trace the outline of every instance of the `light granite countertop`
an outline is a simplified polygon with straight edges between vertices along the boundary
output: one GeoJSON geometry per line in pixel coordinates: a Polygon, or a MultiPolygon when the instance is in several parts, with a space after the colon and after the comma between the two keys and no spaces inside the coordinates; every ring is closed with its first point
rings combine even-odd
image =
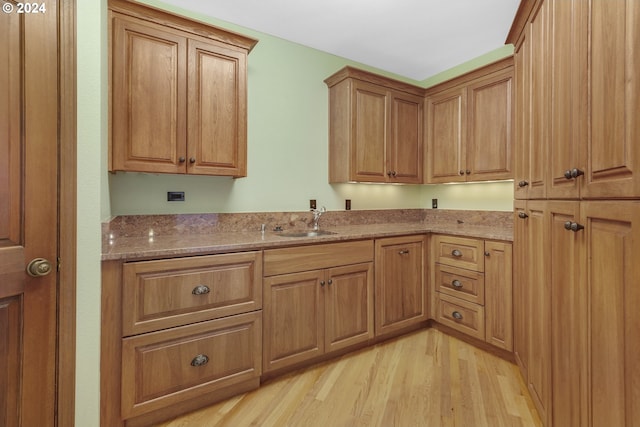
{"type": "MultiPolygon", "coordinates": [[[[510,212],[501,212],[494,216],[482,214],[480,219],[455,211],[449,216],[439,213],[437,218],[428,215],[422,217],[412,210],[409,215],[395,215],[386,223],[383,218],[373,223],[344,224],[344,220],[336,219],[330,220],[320,229],[336,233],[314,237],[285,237],[282,232],[271,231],[271,224],[264,233],[259,231],[259,227],[244,227],[239,231],[233,231],[231,227],[210,227],[204,226],[185,228],[184,225],[168,230],[160,224],[165,218],[156,216],[152,217],[144,216],[135,218],[135,227],[125,231],[123,227],[110,226],[103,227],[102,261],[121,260],[126,261],[256,250],[352,240],[380,238],[414,234],[430,233],[447,234],[492,240],[513,241],[513,231],[510,212]],[[399,223],[393,220],[398,218],[411,220],[399,223]]],[[[298,223],[291,227],[285,227],[285,231],[309,229],[298,223]]]]}

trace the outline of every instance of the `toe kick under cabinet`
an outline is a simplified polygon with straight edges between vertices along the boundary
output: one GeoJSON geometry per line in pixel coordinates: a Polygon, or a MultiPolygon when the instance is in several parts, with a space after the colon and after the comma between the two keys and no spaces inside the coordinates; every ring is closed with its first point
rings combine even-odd
{"type": "Polygon", "coordinates": [[[512,311],[512,243],[434,234],[432,238],[432,278],[435,306],[431,309],[437,322],[473,337],[508,351],[513,350],[512,311]]]}
{"type": "Polygon", "coordinates": [[[103,318],[102,380],[103,404],[103,420],[114,420],[107,425],[147,425],[246,390],[258,387],[262,368],[262,252],[252,252],[133,262],[103,262],[103,318]],[[112,411],[111,417],[105,417],[104,411],[112,411]],[[114,339],[106,344],[111,335],[114,339]]]}

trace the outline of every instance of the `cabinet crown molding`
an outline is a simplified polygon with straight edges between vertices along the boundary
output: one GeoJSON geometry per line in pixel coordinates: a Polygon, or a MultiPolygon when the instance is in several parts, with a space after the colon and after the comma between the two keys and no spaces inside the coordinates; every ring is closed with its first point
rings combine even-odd
{"type": "Polygon", "coordinates": [[[424,96],[424,89],[420,87],[394,79],[363,70],[350,66],[346,66],[324,80],[325,84],[330,88],[342,81],[346,79],[351,78],[383,86],[392,89],[419,96],[424,96]]]}
{"type": "Polygon", "coordinates": [[[109,0],[108,5],[109,10],[138,18],[210,39],[245,49],[250,52],[259,40],[199,21],[179,15],[157,8],[128,0],[109,0]]]}

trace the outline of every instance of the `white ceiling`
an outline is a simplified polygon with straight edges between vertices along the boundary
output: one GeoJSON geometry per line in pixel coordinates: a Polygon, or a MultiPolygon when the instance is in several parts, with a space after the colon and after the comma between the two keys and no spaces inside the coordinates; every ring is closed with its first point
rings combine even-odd
{"type": "Polygon", "coordinates": [[[419,81],[503,46],[520,0],[164,0],[168,3],[248,28],[279,37],[419,81]]]}

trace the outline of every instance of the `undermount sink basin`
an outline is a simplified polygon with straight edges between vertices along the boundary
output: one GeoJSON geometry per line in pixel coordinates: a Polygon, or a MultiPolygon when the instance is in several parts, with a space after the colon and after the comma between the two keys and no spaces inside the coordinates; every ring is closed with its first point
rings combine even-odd
{"type": "Polygon", "coordinates": [[[292,231],[276,233],[280,236],[285,237],[315,237],[327,235],[333,235],[338,233],[322,230],[310,230],[306,231],[292,231]]]}

